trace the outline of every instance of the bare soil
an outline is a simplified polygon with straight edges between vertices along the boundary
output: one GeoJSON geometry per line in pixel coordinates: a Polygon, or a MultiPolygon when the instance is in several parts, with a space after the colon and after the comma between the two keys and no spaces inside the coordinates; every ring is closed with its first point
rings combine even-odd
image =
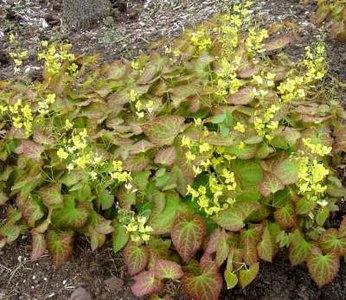
{"type": "MultiPolygon", "coordinates": [[[[73,32],[64,31],[61,25],[61,0],[0,0],[0,80],[13,77],[13,67],[7,54],[11,49],[6,37],[11,32],[15,32],[17,39],[23,50],[29,50],[30,55],[27,61],[25,72],[34,79],[40,73],[40,66],[34,60],[39,40],[64,40],[71,43],[76,53],[101,53],[101,62],[109,61],[124,57],[130,59],[147,50],[150,43],[163,37],[171,38],[179,34],[182,30],[209,18],[212,14],[224,5],[230,5],[231,0],[153,0],[149,1],[131,0],[118,2],[111,15],[105,18],[87,30],[81,30],[73,32]]],[[[62,267],[56,270],[47,254],[35,263],[30,261],[31,242],[26,235],[22,239],[0,250],[0,299],[62,299],[81,300],[96,299],[138,299],[132,295],[129,287],[131,283],[121,255],[115,255],[107,245],[100,250],[92,252],[83,237],[77,240],[73,257],[62,267]]],[[[318,289],[309,276],[305,267],[291,267],[286,255],[282,254],[275,259],[273,263],[261,263],[260,275],[251,285],[244,289],[238,288],[229,291],[223,290],[221,299],[258,300],[296,299],[313,300],[341,300],[346,298],[346,263],[341,264],[339,275],[333,282],[322,289],[318,289]]],[[[263,22],[270,23],[287,20],[295,20],[299,25],[299,32],[302,38],[299,42],[289,47],[286,52],[292,56],[298,56],[302,54],[305,46],[320,36],[326,36],[325,30],[316,28],[309,20],[309,15],[314,9],[313,5],[303,7],[298,4],[299,0],[273,0],[261,1],[257,0],[254,7],[261,8],[263,22]]],[[[346,44],[333,42],[327,38],[329,69],[329,73],[340,81],[346,82],[346,44]]],[[[337,224],[346,212],[346,201],[340,203],[340,212],[336,213],[328,221],[331,226],[337,224]]],[[[183,294],[180,286],[172,283],[167,289],[174,299],[187,299],[183,294]]],[[[346,103],[345,90],[339,89],[339,101],[346,103]]],[[[0,206],[0,224],[3,217],[0,206]]]]}

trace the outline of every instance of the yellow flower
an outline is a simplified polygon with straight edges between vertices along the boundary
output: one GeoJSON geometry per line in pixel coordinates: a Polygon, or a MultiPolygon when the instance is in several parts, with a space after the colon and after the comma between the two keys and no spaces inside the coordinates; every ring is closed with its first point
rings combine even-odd
{"type": "Polygon", "coordinates": [[[63,148],[59,148],[57,152],[58,157],[62,159],[67,159],[69,155],[63,148]]]}
{"type": "Polygon", "coordinates": [[[241,122],[237,122],[236,126],[234,128],[235,130],[241,133],[244,133],[245,131],[245,125],[240,123],[241,122]]]}

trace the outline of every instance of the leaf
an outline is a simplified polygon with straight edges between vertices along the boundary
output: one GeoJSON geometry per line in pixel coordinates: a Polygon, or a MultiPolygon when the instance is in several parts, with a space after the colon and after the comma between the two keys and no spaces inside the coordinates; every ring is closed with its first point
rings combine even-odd
{"type": "Polygon", "coordinates": [[[256,185],[261,182],[261,181],[263,177],[263,172],[261,167],[257,161],[247,160],[243,160],[237,159],[232,162],[231,167],[231,168],[235,173],[240,180],[241,184],[246,187],[248,186],[252,186],[256,185]]]}
{"type": "Polygon", "coordinates": [[[38,232],[35,229],[31,230],[32,243],[31,260],[31,261],[35,261],[39,259],[43,254],[47,248],[47,246],[45,238],[43,234],[38,232]]]}
{"type": "Polygon", "coordinates": [[[183,204],[179,196],[175,193],[166,193],[166,204],[164,209],[161,213],[153,215],[150,217],[147,224],[153,228],[153,234],[167,234],[171,233],[173,224],[177,213],[182,212],[187,212],[188,208],[185,204],[183,204]]]}
{"type": "Polygon", "coordinates": [[[334,279],[338,272],[340,264],[339,258],[334,254],[327,254],[325,255],[317,253],[310,256],[307,261],[307,266],[310,274],[313,279],[320,288],[329,283],[334,279]]]}
{"type": "Polygon", "coordinates": [[[177,251],[186,263],[193,257],[200,247],[203,241],[204,237],[206,233],[206,226],[202,218],[198,216],[191,217],[185,214],[180,214],[175,218],[172,229],[171,235],[172,241],[177,251]]]}
{"type": "Polygon", "coordinates": [[[297,183],[298,177],[298,167],[296,161],[293,159],[290,158],[282,160],[274,167],[273,172],[281,181],[284,185],[288,185],[297,183]]]}
{"type": "Polygon", "coordinates": [[[176,116],[172,115],[170,116],[162,116],[158,117],[149,123],[142,125],[142,128],[145,134],[150,140],[152,142],[158,146],[171,145],[176,137],[184,127],[183,125],[185,120],[182,116],[176,116]]]}
{"type": "Polygon", "coordinates": [[[292,203],[289,203],[287,204],[281,208],[277,209],[274,213],[274,217],[276,222],[277,223],[282,227],[286,229],[288,229],[294,227],[296,224],[296,216],[294,206],[292,203]]]}
{"type": "Polygon", "coordinates": [[[285,35],[274,38],[270,41],[265,43],[264,46],[265,50],[268,51],[278,50],[283,48],[296,39],[293,35],[285,35]]]}
{"type": "Polygon", "coordinates": [[[238,282],[238,278],[236,274],[226,269],[224,273],[224,278],[226,282],[227,288],[228,289],[232,289],[236,286],[238,282]]]}
{"type": "Polygon", "coordinates": [[[123,184],[118,190],[116,196],[120,207],[125,210],[130,210],[132,205],[134,205],[136,202],[136,194],[134,193],[129,192],[125,187],[123,184]]]}
{"type": "Polygon", "coordinates": [[[257,249],[259,257],[264,260],[269,262],[273,262],[272,261],[274,254],[274,247],[271,235],[268,229],[268,227],[266,227],[263,232],[262,237],[260,242],[257,246],[257,249]]]}
{"type": "Polygon", "coordinates": [[[221,291],[222,285],[222,278],[216,267],[214,265],[210,265],[203,268],[202,273],[198,275],[195,275],[191,273],[186,273],[182,280],[185,291],[190,298],[196,300],[218,300],[221,291]]]}
{"type": "Polygon", "coordinates": [[[220,234],[220,238],[217,245],[217,249],[216,253],[215,262],[217,265],[217,266],[221,266],[227,258],[229,253],[230,247],[228,243],[228,241],[229,235],[224,231],[226,230],[222,230],[220,234]]]}
{"type": "Polygon", "coordinates": [[[253,92],[253,87],[249,86],[241,89],[237,92],[235,94],[231,95],[228,97],[228,101],[230,104],[237,105],[246,105],[252,102],[255,98],[255,96],[253,92]]]}
{"type": "Polygon", "coordinates": [[[163,284],[157,279],[155,278],[155,274],[154,270],[148,270],[150,271],[145,271],[139,274],[134,277],[135,283],[131,286],[131,290],[135,296],[140,297],[142,297],[152,293],[158,292],[163,288],[163,284]]]}
{"type": "Polygon", "coordinates": [[[41,200],[47,207],[51,207],[56,206],[63,204],[63,197],[61,194],[61,183],[57,183],[46,187],[44,187],[38,190],[38,196],[39,194],[41,200]]]}
{"type": "Polygon", "coordinates": [[[252,265],[246,270],[243,269],[239,271],[239,282],[241,287],[244,288],[250,284],[257,276],[259,271],[259,264],[258,262],[252,265]]]}
{"type": "Polygon", "coordinates": [[[85,226],[89,218],[89,211],[86,207],[80,206],[75,206],[75,200],[71,197],[65,197],[63,207],[53,209],[52,216],[52,223],[56,226],[62,228],[68,228],[79,229],[85,226]]]}
{"type": "Polygon", "coordinates": [[[162,164],[167,166],[171,165],[176,161],[177,157],[177,153],[176,148],[172,146],[161,150],[156,154],[154,162],[157,164],[162,164]]]}
{"type": "Polygon", "coordinates": [[[18,195],[16,199],[16,204],[19,209],[21,213],[23,218],[27,221],[29,227],[33,228],[36,224],[36,221],[40,220],[45,214],[45,212],[42,206],[35,195],[30,195],[26,196],[22,195],[18,195]]]}
{"type": "Polygon", "coordinates": [[[234,204],[229,208],[225,210],[220,211],[217,215],[213,216],[212,219],[216,223],[223,228],[230,231],[238,231],[245,226],[244,220],[260,206],[257,203],[248,201],[239,201],[234,204]]]}
{"type": "Polygon", "coordinates": [[[307,260],[311,252],[311,244],[306,241],[301,233],[297,228],[292,235],[291,240],[291,242],[289,248],[289,258],[292,265],[293,266],[295,266],[300,264],[307,260]]]}
{"type": "Polygon", "coordinates": [[[105,190],[101,190],[98,194],[98,199],[102,210],[106,210],[112,207],[114,203],[114,195],[111,194],[108,190],[104,189],[105,190]]]}
{"type": "Polygon", "coordinates": [[[346,237],[342,238],[339,237],[339,233],[337,229],[333,228],[329,228],[331,229],[326,230],[320,237],[318,241],[320,248],[322,249],[323,253],[332,253],[338,256],[346,254],[346,237]]]}
{"type": "Polygon", "coordinates": [[[136,155],[128,157],[123,163],[123,166],[124,170],[132,172],[137,172],[145,170],[148,166],[150,162],[150,160],[146,153],[141,153],[136,155]]]}
{"type": "Polygon", "coordinates": [[[262,195],[266,197],[277,192],[278,191],[284,189],[285,187],[284,185],[278,177],[274,174],[270,172],[264,172],[264,176],[259,188],[262,195]]]}
{"type": "Polygon", "coordinates": [[[53,230],[49,230],[47,234],[47,247],[52,257],[54,263],[56,267],[60,267],[61,266],[65,263],[72,253],[73,234],[74,233],[65,231],[66,232],[60,232],[53,230]]]}
{"type": "Polygon", "coordinates": [[[144,140],[141,140],[134,144],[130,146],[131,150],[129,152],[130,155],[135,155],[137,154],[146,152],[151,149],[155,148],[155,145],[152,143],[148,141],[144,140]]]}
{"type": "Polygon", "coordinates": [[[143,246],[140,246],[132,242],[129,242],[123,251],[124,258],[130,275],[134,275],[142,271],[146,266],[148,262],[149,256],[149,252],[147,248],[143,246]]]}
{"type": "Polygon", "coordinates": [[[155,278],[160,279],[158,280],[166,279],[177,280],[181,278],[184,274],[180,265],[175,262],[167,260],[162,259],[158,259],[156,262],[155,267],[155,278]]]}
{"type": "Polygon", "coordinates": [[[116,222],[114,225],[114,230],[112,234],[112,246],[114,253],[116,253],[123,249],[127,243],[129,239],[129,235],[126,230],[126,228],[122,225],[116,222]]]}
{"type": "Polygon", "coordinates": [[[32,159],[38,162],[41,161],[41,155],[45,149],[44,147],[32,141],[28,140],[23,140],[21,144],[15,151],[18,154],[23,154],[23,156],[27,158],[32,159]]]}

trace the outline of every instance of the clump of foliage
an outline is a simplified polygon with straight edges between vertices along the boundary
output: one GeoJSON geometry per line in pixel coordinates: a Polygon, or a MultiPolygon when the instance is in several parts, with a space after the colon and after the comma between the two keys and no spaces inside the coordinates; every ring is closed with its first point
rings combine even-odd
{"type": "Polygon", "coordinates": [[[116,61],[99,68],[95,66],[96,57],[75,57],[66,45],[43,43],[39,57],[44,63],[43,81],[30,82],[19,79],[0,83],[0,145],[0,204],[7,214],[0,227],[0,246],[11,243],[22,233],[29,231],[32,237],[32,259],[36,260],[48,249],[56,265],[61,266],[70,256],[76,234],[88,237],[92,250],[104,245],[107,236],[111,235],[114,252],[122,251],[130,274],[134,276],[133,293],[138,296],[152,295],[153,299],[159,299],[165,282],[181,280],[186,292],[191,298],[207,300],[218,299],[224,278],[228,288],[250,285],[258,273],[261,259],[271,262],[280,249],[287,248],[292,265],[306,264],[312,277],[320,287],[332,281],[338,271],[340,261],[346,254],[346,217],[337,229],[324,227],[329,215],[338,209],[338,201],[346,195],[337,167],[346,149],[345,112],[325,86],[326,67],[323,44],[307,47],[305,55],[300,61],[292,61],[278,51],[298,37],[290,33],[279,35],[252,24],[249,10],[250,2],[233,6],[233,13],[216,17],[192,31],[187,31],[161,54],[154,52],[132,61],[116,61]]]}
{"type": "MultiPolygon", "coordinates": [[[[326,21],[331,37],[338,40],[342,41],[346,40],[346,0],[317,0],[317,11],[312,15],[312,20],[315,24],[319,26],[326,21]]],[[[303,4],[310,2],[303,0],[303,4]]]]}

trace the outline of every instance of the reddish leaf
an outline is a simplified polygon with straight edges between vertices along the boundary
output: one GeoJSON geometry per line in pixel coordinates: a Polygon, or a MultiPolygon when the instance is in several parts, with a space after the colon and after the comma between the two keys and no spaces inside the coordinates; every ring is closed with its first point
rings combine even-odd
{"type": "Polygon", "coordinates": [[[333,254],[326,254],[326,255],[315,253],[308,258],[307,263],[308,269],[311,276],[316,283],[320,288],[329,283],[334,279],[338,272],[340,264],[340,261],[337,255],[333,254]]]}
{"type": "Polygon", "coordinates": [[[163,288],[163,284],[157,279],[155,278],[155,274],[154,270],[148,270],[150,271],[145,271],[139,274],[134,277],[135,282],[131,287],[131,289],[134,295],[138,297],[142,297],[152,293],[158,292],[163,288]]]}
{"type": "Polygon", "coordinates": [[[160,164],[166,165],[167,166],[171,165],[176,161],[177,157],[177,152],[175,147],[169,147],[159,151],[155,157],[155,163],[160,164]]]}
{"type": "Polygon", "coordinates": [[[56,206],[59,205],[63,204],[63,198],[61,194],[61,185],[60,183],[56,183],[46,187],[41,188],[38,192],[38,194],[40,197],[42,202],[48,207],[56,206]]]}
{"type": "Polygon", "coordinates": [[[47,247],[52,257],[55,266],[59,267],[63,265],[65,263],[72,253],[73,233],[71,232],[60,232],[53,230],[49,230],[47,236],[47,247]]]}
{"type": "Polygon", "coordinates": [[[149,137],[150,141],[159,146],[170,145],[172,144],[175,138],[180,132],[184,127],[183,125],[185,120],[183,117],[179,116],[168,115],[166,116],[162,116],[158,117],[149,123],[142,125],[142,128],[145,134],[145,135],[149,137]]]}
{"type": "Polygon", "coordinates": [[[300,232],[299,230],[295,230],[293,234],[292,235],[292,239],[289,248],[289,258],[291,262],[292,266],[295,266],[302,263],[307,260],[310,255],[311,251],[311,245],[305,240],[303,236],[300,232]]]}
{"type": "Polygon", "coordinates": [[[250,284],[256,277],[259,271],[259,263],[257,262],[249,267],[249,268],[245,270],[243,269],[239,271],[239,282],[241,287],[244,288],[250,284]]]}
{"type": "Polygon", "coordinates": [[[285,188],[284,184],[281,181],[277,176],[270,172],[264,172],[264,176],[259,188],[262,195],[266,197],[270,195],[270,194],[274,194],[276,192],[285,188]]]}
{"type": "Polygon", "coordinates": [[[298,166],[297,162],[293,159],[287,158],[289,159],[280,160],[278,164],[274,167],[273,172],[281,181],[283,184],[287,185],[294,184],[297,182],[298,178],[298,166]]]}
{"type": "Polygon", "coordinates": [[[346,126],[342,126],[334,131],[335,138],[333,146],[333,154],[335,154],[339,153],[343,151],[345,152],[346,150],[346,126]]]}
{"type": "Polygon", "coordinates": [[[35,261],[39,259],[43,254],[47,248],[47,247],[44,235],[43,234],[38,232],[34,229],[32,231],[31,229],[32,243],[32,248],[31,257],[31,261],[35,261]]]}
{"type": "Polygon", "coordinates": [[[324,254],[325,253],[332,253],[338,256],[346,254],[346,237],[341,238],[340,239],[338,230],[334,228],[330,228],[321,235],[318,242],[324,254]]]}
{"type": "Polygon", "coordinates": [[[141,154],[136,154],[138,155],[128,157],[123,163],[123,166],[124,170],[132,172],[137,172],[142,171],[147,168],[150,162],[150,160],[148,156],[144,153],[139,153],[141,154]]]}
{"type": "Polygon", "coordinates": [[[274,216],[276,223],[277,223],[284,228],[287,229],[294,227],[296,224],[296,216],[294,206],[292,203],[288,203],[283,207],[279,209],[278,209],[274,212],[274,216]]]}
{"type": "Polygon", "coordinates": [[[27,158],[32,159],[39,162],[41,159],[41,155],[45,149],[44,147],[32,141],[28,140],[23,140],[20,146],[16,149],[16,153],[18,154],[22,154],[27,158]]]}
{"type": "Polygon", "coordinates": [[[285,47],[297,38],[292,35],[283,35],[285,36],[280,36],[275,38],[270,41],[265,43],[264,47],[266,51],[269,51],[278,50],[285,47]]]}
{"type": "Polygon", "coordinates": [[[189,217],[188,215],[180,214],[175,219],[172,229],[171,238],[172,236],[172,241],[179,254],[183,259],[186,262],[197,252],[201,245],[204,237],[206,233],[206,226],[202,218],[198,216],[189,217]]]}
{"type": "Polygon", "coordinates": [[[187,293],[189,297],[195,300],[218,300],[221,291],[222,285],[222,277],[218,271],[215,265],[210,265],[204,267],[201,274],[197,275],[192,274],[188,272],[183,278],[183,284],[185,292],[187,293]]]}
{"type": "Polygon", "coordinates": [[[131,146],[130,155],[137,155],[135,154],[143,153],[155,147],[155,145],[154,144],[150,142],[145,140],[141,140],[131,146]]]}
{"type": "Polygon", "coordinates": [[[237,105],[246,105],[250,103],[254,100],[255,96],[253,92],[253,88],[251,87],[247,87],[243,88],[236,93],[228,97],[228,101],[230,104],[237,105]]]}
{"type": "Polygon", "coordinates": [[[167,260],[162,259],[158,259],[156,262],[155,267],[155,277],[160,280],[163,279],[168,279],[177,280],[181,278],[184,274],[180,265],[174,262],[167,260]]]}
{"type": "Polygon", "coordinates": [[[149,253],[147,248],[143,246],[140,246],[132,242],[129,242],[123,251],[125,262],[127,266],[130,275],[134,275],[138,273],[144,269],[148,263],[149,253]]]}

